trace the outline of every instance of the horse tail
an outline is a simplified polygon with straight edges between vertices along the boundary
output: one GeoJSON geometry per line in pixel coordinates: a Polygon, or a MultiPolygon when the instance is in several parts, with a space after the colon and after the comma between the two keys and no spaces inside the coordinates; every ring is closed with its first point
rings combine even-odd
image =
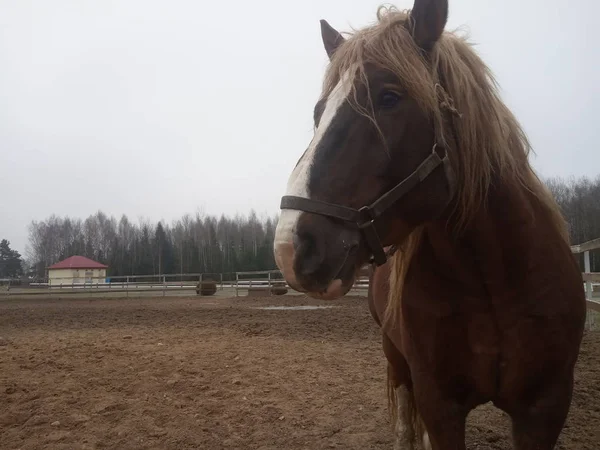
{"type": "Polygon", "coordinates": [[[396,443],[398,448],[415,449],[424,447],[429,448],[427,431],[416,405],[413,389],[409,389],[407,385],[399,385],[392,367],[388,362],[387,373],[387,387],[388,411],[392,425],[393,424],[396,437],[396,443]]]}
{"type": "Polygon", "coordinates": [[[388,410],[389,417],[392,424],[396,424],[398,417],[398,405],[396,393],[397,383],[394,371],[390,363],[387,363],[387,388],[388,410]]]}

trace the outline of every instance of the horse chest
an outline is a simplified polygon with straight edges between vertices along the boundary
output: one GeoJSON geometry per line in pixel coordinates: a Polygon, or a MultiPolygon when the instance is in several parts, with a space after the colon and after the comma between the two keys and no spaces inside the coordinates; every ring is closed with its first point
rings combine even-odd
{"type": "Polygon", "coordinates": [[[429,354],[437,360],[440,355],[448,351],[462,352],[467,359],[479,355],[495,356],[499,354],[501,346],[500,335],[492,312],[483,310],[473,311],[466,311],[462,308],[454,308],[450,305],[446,304],[434,312],[425,305],[414,305],[407,300],[403,306],[403,319],[402,328],[406,330],[404,340],[410,339],[421,352],[429,354]],[[443,310],[447,314],[440,314],[443,310]]]}
{"type": "MultiPolygon", "coordinates": [[[[413,342],[426,354],[444,353],[449,346],[453,352],[458,351],[474,356],[478,355],[495,356],[500,352],[500,334],[493,313],[492,307],[479,298],[451,296],[441,290],[436,285],[420,283],[406,286],[405,296],[403,296],[399,326],[387,333],[398,348],[410,352],[406,346],[413,342]]],[[[369,296],[369,304],[373,317],[381,324],[389,292],[389,268],[384,266],[372,279],[372,286],[369,296]]]]}
{"type": "Polygon", "coordinates": [[[468,316],[467,321],[467,340],[470,351],[475,355],[498,355],[500,352],[500,335],[493,317],[491,313],[476,313],[468,316]]]}
{"type": "MultiPolygon", "coordinates": [[[[409,377],[422,373],[436,374],[442,384],[452,391],[459,385],[459,390],[469,396],[478,399],[487,399],[495,397],[498,384],[498,367],[501,357],[500,352],[501,344],[498,330],[491,307],[475,297],[458,297],[439,289],[439,285],[419,285],[408,286],[403,297],[398,320],[395,327],[386,329],[386,336],[409,366],[409,377]]],[[[389,290],[388,274],[385,269],[374,275],[369,297],[369,302],[372,313],[378,324],[383,316],[389,290]]]]}

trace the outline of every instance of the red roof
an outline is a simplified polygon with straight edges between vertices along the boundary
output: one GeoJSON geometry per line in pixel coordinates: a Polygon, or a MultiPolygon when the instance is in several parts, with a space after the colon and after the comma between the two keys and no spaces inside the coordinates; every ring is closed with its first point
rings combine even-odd
{"type": "Polygon", "coordinates": [[[47,269],[104,269],[108,268],[108,266],[92,260],[83,256],[74,255],[70,257],[51,266],[47,269]]]}

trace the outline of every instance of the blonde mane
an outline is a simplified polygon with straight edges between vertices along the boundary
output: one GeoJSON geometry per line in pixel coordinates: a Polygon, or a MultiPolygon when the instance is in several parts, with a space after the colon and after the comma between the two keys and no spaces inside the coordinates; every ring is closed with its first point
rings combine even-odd
{"type": "MultiPolygon", "coordinates": [[[[531,147],[526,135],[517,120],[500,98],[497,82],[489,69],[472,48],[465,38],[454,32],[444,32],[426,59],[415,43],[406,24],[410,11],[399,11],[392,7],[380,7],[377,12],[377,23],[348,34],[346,39],[334,54],[324,79],[323,96],[327,96],[346,72],[354,73],[356,80],[368,85],[365,65],[369,64],[392,71],[400,81],[401,87],[434,121],[438,133],[437,142],[446,146],[457,180],[456,206],[455,215],[458,228],[464,228],[477,212],[486,206],[487,193],[492,183],[520,186],[534,195],[548,212],[554,225],[561,236],[568,241],[567,227],[554,198],[535,174],[528,160],[531,147]],[[447,118],[449,111],[455,133],[454,140],[449,140],[447,118]]],[[[398,314],[403,282],[412,256],[418,248],[423,229],[416,229],[393,258],[387,318],[398,314]]],[[[349,98],[352,105],[376,124],[371,106],[365,107],[357,104],[356,85],[349,98]]]]}

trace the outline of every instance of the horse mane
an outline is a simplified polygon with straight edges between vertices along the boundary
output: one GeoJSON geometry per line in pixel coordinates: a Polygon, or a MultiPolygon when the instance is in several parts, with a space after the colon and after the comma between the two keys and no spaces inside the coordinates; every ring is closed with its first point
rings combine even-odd
{"type": "MultiPolygon", "coordinates": [[[[490,186],[499,184],[523,188],[531,193],[548,213],[550,220],[560,236],[568,242],[568,233],[566,223],[551,193],[533,171],[528,159],[531,148],[528,138],[515,117],[500,98],[497,81],[491,71],[473,49],[467,38],[446,30],[427,56],[414,43],[407,22],[411,11],[399,11],[395,8],[380,6],[377,11],[377,21],[373,24],[349,34],[333,55],[324,80],[323,95],[327,97],[345,73],[353,73],[357,81],[368,85],[365,65],[370,64],[391,71],[400,81],[400,86],[434,121],[438,133],[437,142],[446,147],[457,178],[456,206],[454,213],[457,230],[463,229],[481,208],[485,208],[490,186]],[[447,118],[449,111],[455,134],[452,140],[447,140],[444,131],[448,132],[447,118]]],[[[389,306],[396,310],[400,300],[403,282],[412,256],[418,249],[423,229],[416,229],[393,258],[389,306]]],[[[353,107],[368,117],[376,125],[372,105],[358,105],[355,82],[348,99],[353,107]]]]}

